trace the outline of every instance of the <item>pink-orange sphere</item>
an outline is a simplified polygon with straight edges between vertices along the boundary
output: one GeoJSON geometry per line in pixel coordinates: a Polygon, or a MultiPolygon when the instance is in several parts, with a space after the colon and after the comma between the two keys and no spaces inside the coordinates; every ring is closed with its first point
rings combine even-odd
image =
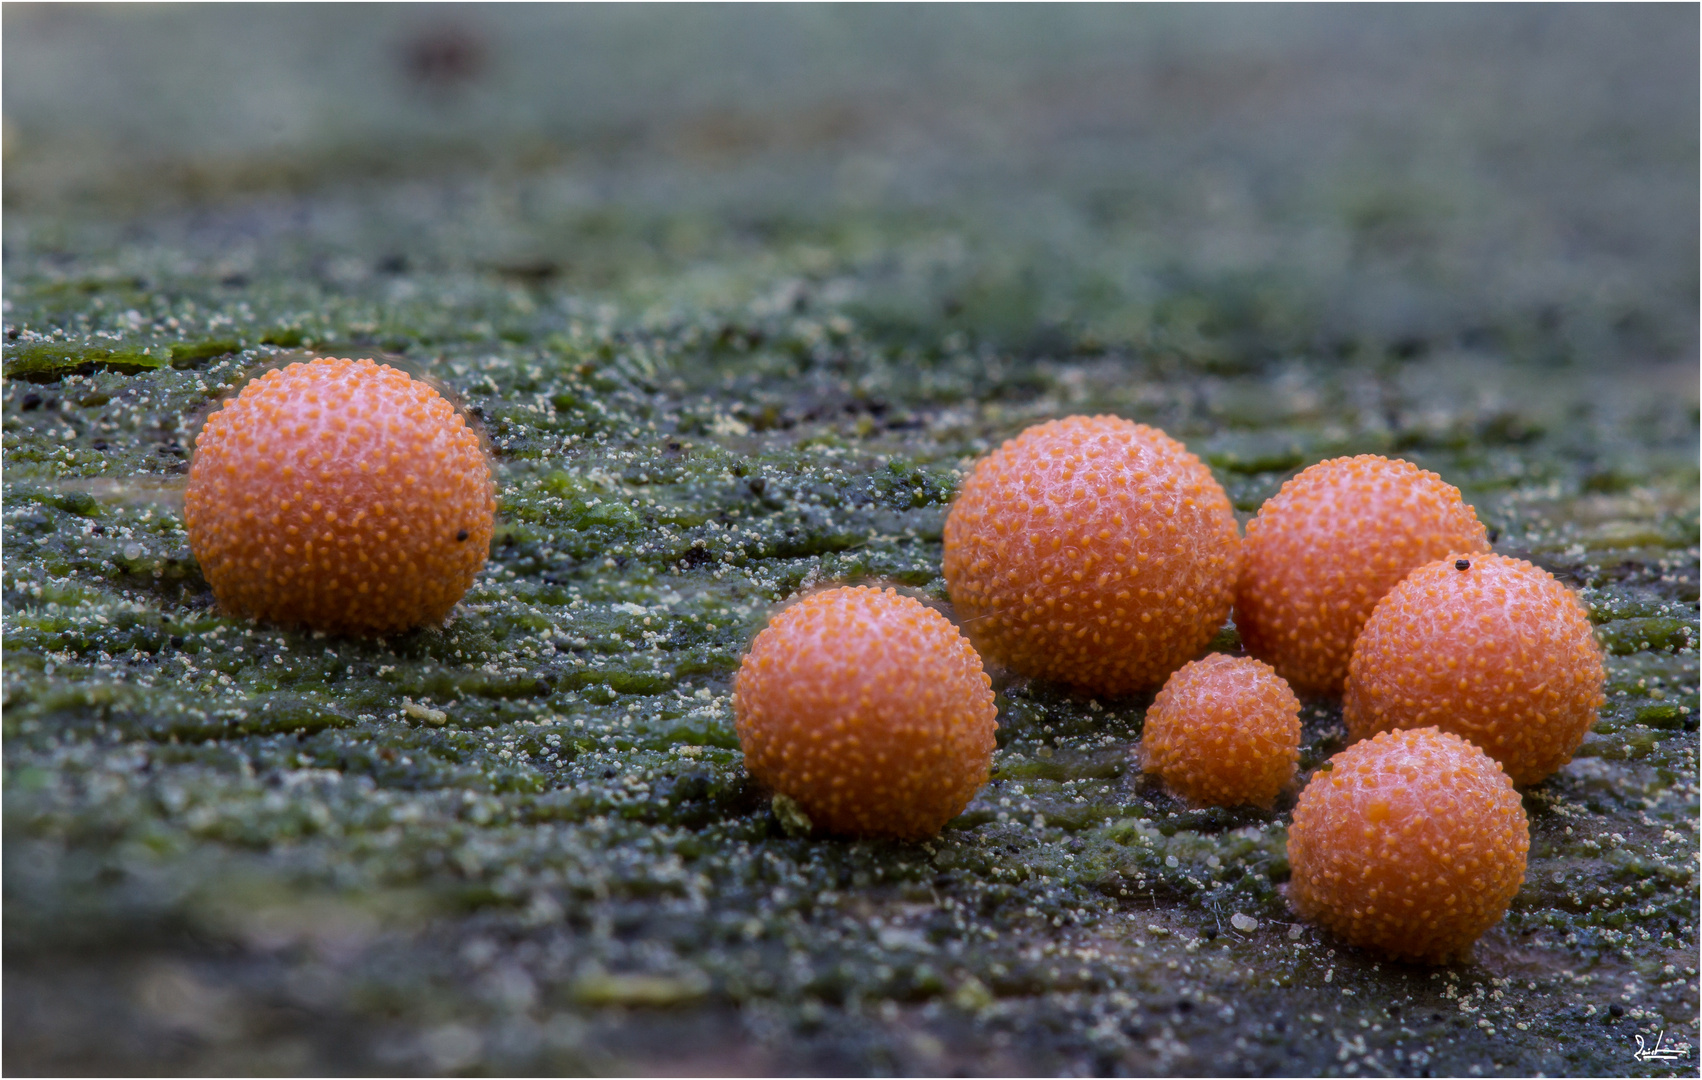
{"type": "Polygon", "coordinates": [[[890,589],[846,586],[812,594],[781,611],[757,637],[734,679],[735,724],[749,773],[773,789],[795,800],[813,824],[833,833],[918,839],[936,834],[987,783],[995,744],[996,712],[990,680],[970,643],[939,613],[890,589]]]}
{"type": "Polygon", "coordinates": [[[1184,666],[1170,676],[1146,714],[1139,754],[1143,770],[1160,776],[1169,788],[1192,804],[1228,806],[1250,804],[1268,808],[1295,775],[1301,731],[1299,700],[1270,666],[1256,660],[1214,653],[1184,666]]]}
{"type": "Polygon", "coordinates": [[[327,357],[266,372],[211,414],[197,437],[183,515],[191,549],[222,608],[234,614],[332,632],[382,634],[441,621],[466,590],[487,558],[494,525],[494,483],[481,442],[452,405],[431,386],[386,365],[327,357]]]}
{"type": "Polygon", "coordinates": [[[1343,703],[1344,720],[1355,739],[1388,729],[1435,726],[1463,737],[1499,761],[1516,785],[1537,783],[1569,761],[1603,705],[1604,665],[1587,612],[1574,594],[1551,575],[1525,561],[1494,555],[1461,553],[1414,570],[1378,604],[1354,646],[1343,703]]]}
{"type": "Polygon", "coordinates": [[[1483,932],[1499,921],[1523,882],[1529,846],[1528,822],[1518,794],[1498,763],[1465,740],[1432,727],[1379,734],[1338,754],[1312,778],[1298,799],[1288,837],[1289,899],[1300,916],[1323,925],[1348,942],[1399,958],[1435,963],[1464,955],[1483,932]]]}
{"type": "Polygon", "coordinates": [[[945,523],[943,573],[959,619],[985,657],[1023,673],[1115,696],[1154,686],[1203,649],[1228,616],[1239,565],[1240,538],[1230,501],[1204,464],[1177,442],[1156,429],[1111,416],[1077,417],[1032,426],[981,461],[964,485],[945,523]]]}
{"type": "Polygon", "coordinates": [[[1299,693],[1339,694],[1346,676],[1353,642],[1378,601],[1412,569],[1455,551],[1488,551],[1487,533],[1456,488],[1404,461],[1364,455],[1323,461],[1292,477],[1247,526],[1241,575],[1235,603],[1235,621],[1247,652],[1270,663],[1299,693]]]}

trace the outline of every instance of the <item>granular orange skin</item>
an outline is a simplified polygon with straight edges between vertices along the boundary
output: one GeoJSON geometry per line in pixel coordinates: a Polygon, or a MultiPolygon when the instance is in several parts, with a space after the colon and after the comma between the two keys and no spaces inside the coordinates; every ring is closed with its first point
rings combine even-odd
{"type": "Polygon", "coordinates": [[[1433,725],[1465,738],[1499,761],[1517,786],[1539,782],[1569,761],[1604,704],[1605,665],[1587,613],[1574,594],[1547,572],[1524,561],[1501,556],[1462,553],[1414,570],[1379,603],[1355,644],[1344,696],[1344,718],[1355,739],[1385,730],[1433,725]]]}
{"type": "Polygon", "coordinates": [[[1158,774],[1173,791],[1194,805],[1232,806],[1250,804],[1268,808],[1296,773],[1301,730],[1299,700],[1271,667],[1259,661],[1215,653],[1188,664],[1170,676],[1146,714],[1139,757],[1145,772],[1158,774]]]}
{"type": "Polygon", "coordinates": [[[185,500],[185,522],[192,550],[221,607],[232,614],[337,633],[383,634],[441,621],[464,593],[488,556],[495,511],[494,483],[480,440],[450,403],[430,386],[384,364],[326,358],[266,372],[211,414],[198,437],[185,500]]]}
{"type": "Polygon", "coordinates": [[[1299,798],[1288,835],[1289,901],[1302,917],[1323,925],[1348,942],[1401,959],[1440,962],[1465,955],[1480,935],[1500,919],[1523,881],[1529,845],[1528,823],[1520,799],[1510,780],[1494,760],[1458,736],[1431,727],[1380,734],[1340,753],[1316,773],[1299,798]]]}
{"type": "Polygon", "coordinates": [[[1229,499],[1201,460],[1158,429],[1109,416],[1067,418],[1031,427],[979,462],[952,508],[944,528],[944,577],[962,624],[984,656],[1027,675],[1068,683],[1105,695],[1121,695],[1157,685],[1179,666],[1200,653],[1228,616],[1239,566],[1240,537],[1229,499]]]}
{"type": "Polygon", "coordinates": [[[1369,455],[1322,461],[1287,481],[1247,525],[1241,574],[1235,602],[1235,622],[1247,653],[1270,663],[1300,694],[1333,695],[1342,692],[1354,640],[1378,601],[1411,570],[1451,552],[1488,552],[1486,531],[1455,487],[1407,462],[1369,455]]]}
{"type": "Polygon", "coordinates": [[[815,826],[836,834],[920,839],[935,835],[988,782],[995,743],[996,711],[990,680],[970,643],[939,613],[890,589],[843,587],[815,593],[784,609],[757,637],[733,681],[735,721],[748,772],[774,790],[795,800],[815,826]]]}

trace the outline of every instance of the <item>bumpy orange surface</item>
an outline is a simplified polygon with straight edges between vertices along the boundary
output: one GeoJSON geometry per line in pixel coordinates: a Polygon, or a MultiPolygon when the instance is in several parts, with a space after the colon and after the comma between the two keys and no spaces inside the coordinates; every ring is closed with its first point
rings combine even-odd
{"type": "Polygon", "coordinates": [[[1545,571],[1519,559],[1473,553],[1450,557],[1415,570],[1378,603],[1355,645],[1344,695],[1344,716],[1351,734],[1360,739],[1377,731],[1433,725],[1462,736],[1498,760],[1517,785],[1535,784],[1568,762],[1603,705],[1604,665],[1587,613],[1573,593],[1545,571]]]}
{"type": "Polygon", "coordinates": [[[1193,804],[1231,806],[1245,803],[1269,807],[1281,789],[1295,777],[1301,730],[1298,699],[1271,667],[1255,659],[1213,654],[1188,664],[1170,676],[1146,714],[1140,751],[1143,770],[1158,774],[1172,790],[1193,804]]]}
{"type": "Polygon", "coordinates": [[[734,678],[735,725],[750,774],[796,801],[815,825],[833,833],[918,839],[936,834],[987,782],[995,744],[996,710],[988,678],[972,645],[939,613],[890,589],[846,586],[810,595],[780,612],[757,637],[734,678]]]}
{"type": "Polygon", "coordinates": [[[984,655],[1017,671],[1116,696],[1157,685],[1181,664],[1198,655],[1229,614],[1239,564],[1240,538],[1229,500],[1208,469],[1179,443],[1154,428],[1109,416],[1067,418],[1029,428],[980,462],[961,490],[944,528],[944,575],[961,622],[984,655]]]}
{"type": "Polygon", "coordinates": [[[1430,727],[1382,734],[1344,750],[1316,773],[1299,798],[1289,832],[1290,901],[1301,916],[1322,924],[1349,942],[1400,958],[1437,962],[1466,954],[1477,938],[1500,919],[1522,883],[1529,845],[1528,825],[1519,795],[1495,761],[1459,737],[1430,727]]]}
{"type": "Polygon", "coordinates": [[[235,614],[334,632],[385,633],[442,620],[486,561],[494,525],[494,484],[480,441],[453,406],[434,389],[400,371],[366,360],[320,359],[267,372],[210,415],[198,437],[185,500],[185,522],[192,551],[221,606],[235,614]]]}
{"type": "Polygon", "coordinates": [[[1480,552],[1489,550],[1485,530],[1456,488],[1404,461],[1366,455],[1322,461],[1289,480],[1247,526],[1241,575],[1235,603],[1235,620],[1247,652],[1268,662],[1301,693],[1336,694],[1342,690],[1354,640],[1378,601],[1412,569],[1455,551],[1480,552]]]}

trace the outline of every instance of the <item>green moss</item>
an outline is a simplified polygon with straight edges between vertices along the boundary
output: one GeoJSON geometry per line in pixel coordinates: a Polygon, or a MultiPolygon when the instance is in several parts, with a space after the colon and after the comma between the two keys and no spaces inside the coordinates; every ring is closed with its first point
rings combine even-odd
{"type": "Polygon", "coordinates": [[[8,346],[4,349],[3,371],[6,378],[49,384],[69,374],[86,374],[101,370],[130,374],[157,369],[172,362],[174,350],[166,346],[118,350],[63,342],[48,341],[8,346]]]}
{"type": "Polygon", "coordinates": [[[191,370],[206,366],[206,362],[212,359],[237,353],[242,349],[242,342],[230,339],[216,339],[212,340],[172,345],[169,351],[171,367],[181,370],[191,370]]]}

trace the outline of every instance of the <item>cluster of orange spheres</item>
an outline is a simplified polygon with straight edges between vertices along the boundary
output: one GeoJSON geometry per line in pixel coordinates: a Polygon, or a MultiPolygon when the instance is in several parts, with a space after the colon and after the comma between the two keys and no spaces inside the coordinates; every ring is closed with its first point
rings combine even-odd
{"type": "Polygon", "coordinates": [[[1115,696],[1161,687],[1147,714],[1138,760],[1192,804],[1270,806],[1297,778],[1301,694],[1345,697],[1345,716],[1356,743],[1318,771],[1297,802],[1290,844],[1295,909],[1352,942],[1408,959],[1441,960],[1461,953],[1503,914],[1524,873],[1529,833],[1514,783],[1536,783],[1569,760],[1602,702],[1603,663],[1578,599],[1538,567],[1490,554],[1485,530],[1456,488],[1408,463],[1369,455],[1322,462],[1292,478],[1240,533],[1227,495],[1196,456],[1159,430],[1112,417],[1074,417],[1031,427],[980,461],[945,521],[943,575],[968,641],[938,615],[892,592],[836,588],[786,609],[757,640],[736,678],[735,711],[750,770],[830,831],[906,837],[927,836],[964,807],[989,774],[994,719],[981,658],[1017,673],[1115,696]],[[1199,657],[1232,612],[1249,655],[1199,657]]]}
{"type": "MultiPolygon", "coordinates": [[[[750,647],[733,684],[736,725],[749,770],[827,832],[916,839],[937,833],[989,779],[997,716],[984,658],[1014,672],[1113,696],[1157,689],[1138,750],[1140,764],[1193,804],[1270,806],[1297,778],[1300,694],[1341,696],[1353,744],[1318,771],[1298,798],[1289,842],[1294,907],[1354,943],[1421,960],[1456,956],[1500,917],[1523,875],[1529,834],[1514,785],[1536,783],[1570,760],[1602,702],[1603,663],[1581,603],[1558,582],[1531,564],[1490,554],[1485,530],[1454,487],[1406,462],[1368,455],[1324,461],[1291,478],[1241,531],[1226,493],[1198,457],[1159,430],[1111,416],[1058,419],[1026,430],[980,461],[945,521],[943,575],[965,634],[936,611],[890,589],[838,588],[812,594],[779,613],[750,647]],[[1200,656],[1232,613],[1248,657],[1200,656]]],[[[371,361],[323,359],[267,373],[210,416],[197,440],[184,514],[192,548],[221,605],[236,613],[337,632],[386,633],[443,619],[484,563],[493,529],[494,485],[480,439],[429,385],[371,361]]]]}

